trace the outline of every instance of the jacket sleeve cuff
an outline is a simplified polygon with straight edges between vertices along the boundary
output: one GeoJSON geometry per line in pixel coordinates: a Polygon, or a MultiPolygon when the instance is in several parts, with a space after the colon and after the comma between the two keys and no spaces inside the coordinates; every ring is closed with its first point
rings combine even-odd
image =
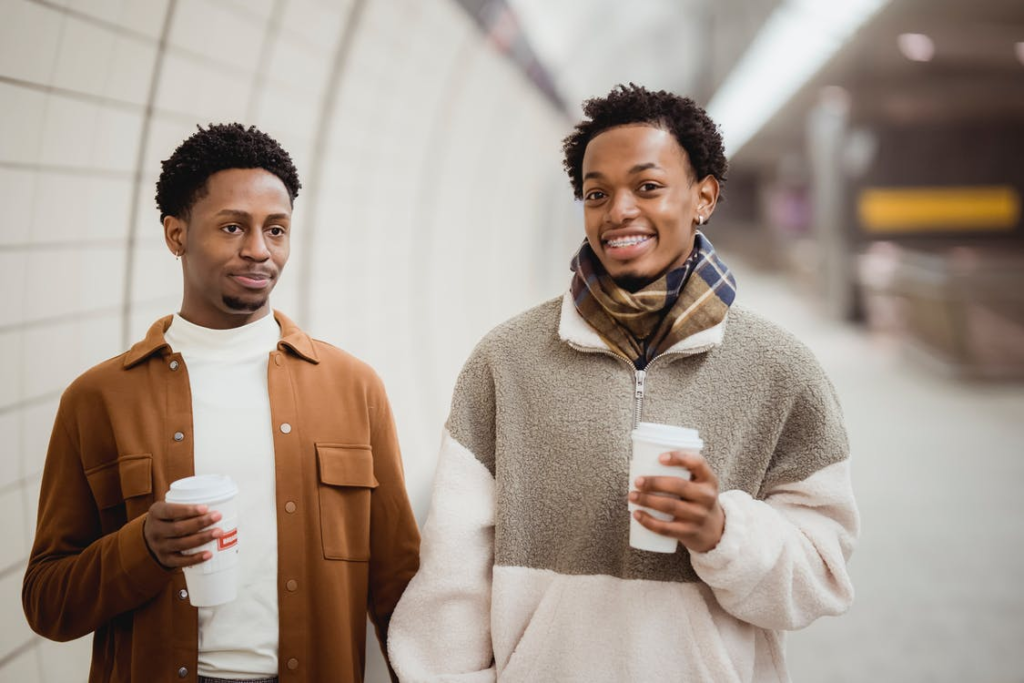
{"type": "Polygon", "coordinates": [[[141,593],[151,595],[164,585],[172,571],[166,569],[158,563],[148,548],[143,533],[143,527],[147,515],[142,515],[130,521],[118,531],[118,555],[122,570],[133,587],[141,593]]]}
{"type": "Polygon", "coordinates": [[[705,553],[691,552],[691,559],[693,567],[702,580],[712,586],[718,586],[730,583],[730,579],[740,571],[745,574],[751,572],[749,553],[745,553],[751,531],[750,506],[754,501],[746,492],[735,490],[731,490],[719,495],[719,502],[725,514],[725,526],[723,534],[716,547],[705,553]]]}

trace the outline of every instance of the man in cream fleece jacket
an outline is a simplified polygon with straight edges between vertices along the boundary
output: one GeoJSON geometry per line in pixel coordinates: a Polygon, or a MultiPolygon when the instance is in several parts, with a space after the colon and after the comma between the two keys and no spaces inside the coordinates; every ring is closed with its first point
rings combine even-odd
{"type": "Polygon", "coordinates": [[[480,342],[460,374],[443,440],[419,569],[391,620],[389,648],[394,669],[404,683],[519,681],[704,681],[717,683],[787,681],[783,632],[804,627],[820,616],[842,614],[854,596],[846,566],[859,528],[850,482],[848,445],[834,389],[810,352],[795,338],[750,311],[734,306],[735,280],[699,227],[707,223],[718,200],[727,165],[717,127],[692,100],[631,85],[585,103],[585,119],[564,142],[565,165],[584,212],[586,239],[573,260],[570,291],[497,327],[480,342]],[[640,420],[698,429],[705,445],[701,455],[666,452],[661,461],[688,469],[693,478],[648,477],[629,482],[630,432],[640,420]],[[681,542],[674,555],[630,548],[628,501],[672,515],[667,522],[636,511],[638,523],[681,542]]]}

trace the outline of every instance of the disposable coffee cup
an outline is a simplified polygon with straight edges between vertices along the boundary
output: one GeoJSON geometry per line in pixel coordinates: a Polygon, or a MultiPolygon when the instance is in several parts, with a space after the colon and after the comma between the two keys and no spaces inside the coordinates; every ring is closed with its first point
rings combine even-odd
{"type": "MultiPolygon", "coordinates": [[[[638,477],[671,476],[689,480],[692,474],[684,467],[663,465],[658,459],[661,454],[671,451],[684,451],[699,454],[703,447],[698,430],[654,423],[639,423],[631,434],[633,449],[629,479],[630,491],[635,490],[635,482],[638,477]]],[[[655,518],[665,521],[672,520],[672,515],[628,502],[630,516],[630,547],[651,552],[674,553],[679,545],[677,539],[662,535],[648,529],[633,518],[632,513],[639,508],[655,518]]],[[[672,497],[668,494],[654,494],[672,497]]]]}
{"type": "Polygon", "coordinates": [[[212,558],[201,563],[183,568],[190,602],[193,606],[204,607],[220,605],[234,600],[237,596],[238,583],[237,486],[229,476],[209,474],[189,477],[173,482],[165,497],[166,502],[180,504],[207,505],[210,512],[217,511],[222,515],[221,520],[212,526],[222,529],[224,535],[194,549],[183,551],[186,555],[210,551],[212,558]]]}

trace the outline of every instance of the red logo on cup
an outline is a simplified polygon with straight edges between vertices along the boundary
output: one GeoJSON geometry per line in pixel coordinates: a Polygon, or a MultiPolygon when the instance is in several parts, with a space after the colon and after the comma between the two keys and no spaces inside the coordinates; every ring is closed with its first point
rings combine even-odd
{"type": "Polygon", "coordinates": [[[238,542],[237,535],[237,528],[229,531],[219,538],[217,539],[218,543],[218,551],[223,551],[235,546],[238,542]]]}

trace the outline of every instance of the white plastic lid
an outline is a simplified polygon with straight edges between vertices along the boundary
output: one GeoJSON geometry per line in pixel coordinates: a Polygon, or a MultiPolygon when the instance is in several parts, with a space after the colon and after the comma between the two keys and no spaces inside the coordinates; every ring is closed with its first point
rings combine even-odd
{"type": "Polygon", "coordinates": [[[238,487],[228,475],[207,474],[183,478],[172,483],[165,497],[166,502],[182,504],[213,504],[225,501],[237,495],[238,487]]]}
{"type": "Polygon", "coordinates": [[[699,435],[699,431],[695,429],[655,423],[641,422],[632,432],[632,439],[646,441],[674,447],[699,449],[703,448],[703,442],[699,435]]]}

